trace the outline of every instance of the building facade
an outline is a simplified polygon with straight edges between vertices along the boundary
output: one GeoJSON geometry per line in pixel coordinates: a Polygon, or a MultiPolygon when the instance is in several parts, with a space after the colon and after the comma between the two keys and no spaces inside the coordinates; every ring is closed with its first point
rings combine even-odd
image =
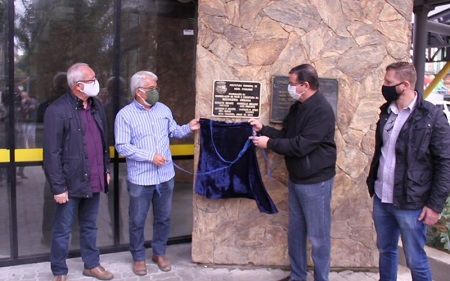
{"type": "MultiPolygon", "coordinates": [[[[120,107],[131,100],[127,83],[131,75],[139,70],[149,70],[158,74],[162,101],[172,108],[176,120],[182,124],[197,116],[231,122],[248,120],[244,118],[212,116],[214,80],[252,81],[261,84],[260,116],[263,123],[270,123],[274,77],[286,75],[291,68],[301,63],[313,63],[321,77],[337,81],[336,140],[338,151],[337,171],[332,200],[332,266],[339,268],[376,267],[378,258],[371,215],[371,203],[365,183],[369,163],[373,152],[374,128],[379,105],[383,102],[380,92],[385,67],[394,61],[410,60],[412,1],[382,0],[276,0],[150,0],[97,0],[83,1],[61,0],[0,0],[0,90],[1,94],[0,127],[0,266],[46,260],[49,252],[48,238],[52,214],[52,198],[48,191],[42,167],[42,124],[38,110],[28,116],[21,108],[21,92],[25,92],[38,106],[53,99],[52,83],[54,76],[76,62],[86,62],[95,70],[102,89],[100,97],[108,110],[110,125],[120,107]],[[22,128],[24,124],[34,126],[34,137],[24,136],[22,128]]],[[[258,151],[259,164],[267,190],[279,210],[277,215],[260,214],[253,200],[243,198],[212,200],[193,194],[193,174],[177,171],[171,237],[171,242],[192,240],[192,261],[202,263],[277,266],[288,266],[287,245],[287,176],[282,157],[268,151],[267,159],[258,151]]],[[[102,197],[99,218],[99,245],[103,252],[126,250],[128,242],[126,171],[124,160],[114,151],[112,134],[110,138],[113,177],[112,192],[102,197]]],[[[173,142],[172,146],[177,165],[194,172],[199,153],[198,137],[173,142]]],[[[71,255],[78,255],[78,239],[74,234],[71,245],[71,255]]],[[[146,231],[149,247],[152,233],[149,227],[146,231]]]]}
{"type": "MultiPolygon", "coordinates": [[[[75,62],[86,62],[95,70],[101,89],[99,96],[108,115],[112,179],[110,193],[101,195],[101,205],[98,220],[98,246],[105,252],[126,250],[128,242],[128,197],[126,182],[126,165],[123,158],[114,152],[113,123],[116,112],[133,98],[129,92],[129,77],[139,70],[147,70],[158,74],[161,91],[161,101],[171,107],[175,118],[181,125],[194,118],[195,94],[194,79],[195,75],[196,7],[195,2],[171,1],[100,0],[88,1],[54,0],[1,0],[0,8],[0,168],[0,266],[48,259],[50,247],[50,236],[54,202],[42,168],[43,114],[47,106],[60,94],[53,84],[58,73],[66,71],[75,62]],[[29,106],[24,106],[23,92],[29,97],[29,106]]],[[[176,179],[175,201],[172,217],[171,243],[178,241],[190,241],[192,230],[192,175],[178,171],[176,179]]],[[[172,142],[175,163],[189,171],[193,171],[193,137],[172,142]]],[[[71,255],[79,255],[79,245],[75,223],[71,242],[71,255]]],[[[145,232],[149,247],[152,237],[152,218],[150,214],[145,232]]]]}

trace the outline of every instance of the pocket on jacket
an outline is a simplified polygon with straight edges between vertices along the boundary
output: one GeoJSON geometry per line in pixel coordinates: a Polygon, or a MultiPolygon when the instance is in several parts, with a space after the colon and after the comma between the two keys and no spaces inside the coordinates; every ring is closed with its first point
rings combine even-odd
{"type": "Polygon", "coordinates": [[[419,202],[423,202],[426,198],[430,190],[431,183],[433,175],[434,174],[430,171],[419,170],[415,170],[407,173],[408,180],[406,194],[407,202],[411,202],[415,203],[419,202]]]}
{"type": "Polygon", "coordinates": [[[431,137],[431,123],[427,122],[423,123],[414,124],[413,126],[413,130],[412,135],[414,136],[413,141],[416,150],[423,151],[421,152],[426,152],[428,149],[431,137]]]}
{"type": "Polygon", "coordinates": [[[408,179],[414,182],[416,186],[417,185],[425,185],[429,182],[431,181],[433,174],[431,171],[421,170],[415,170],[407,172],[408,179]]]}
{"type": "Polygon", "coordinates": [[[72,157],[63,157],[62,160],[62,167],[63,175],[67,178],[68,178],[72,179],[74,174],[79,170],[78,168],[73,164],[78,162],[78,158],[72,157]]]}

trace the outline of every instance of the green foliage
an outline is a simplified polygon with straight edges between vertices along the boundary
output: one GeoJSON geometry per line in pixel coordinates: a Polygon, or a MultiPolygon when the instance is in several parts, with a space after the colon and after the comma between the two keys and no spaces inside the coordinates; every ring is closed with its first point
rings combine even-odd
{"type": "Polygon", "coordinates": [[[432,226],[428,226],[427,239],[427,245],[439,249],[444,249],[450,252],[450,197],[448,197],[445,204],[444,208],[440,216],[438,223],[432,226]]]}

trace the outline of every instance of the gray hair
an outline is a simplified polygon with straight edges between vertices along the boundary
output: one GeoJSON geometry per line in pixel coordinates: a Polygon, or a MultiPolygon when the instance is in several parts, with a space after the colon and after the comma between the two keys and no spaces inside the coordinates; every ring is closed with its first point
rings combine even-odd
{"type": "Polygon", "coordinates": [[[158,79],[158,77],[153,73],[149,71],[139,71],[133,75],[130,80],[130,87],[131,93],[134,97],[135,93],[135,90],[143,86],[146,79],[149,78],[156,82],[158,79]]]}
{"type": "Polygon", "coordinates": [[[67,72],[67,78],[68,86],[72,89],[74,85],[75,85],[77,81],[84,80],[85,77],[83,76],[85,75],[82,70],[83,67],[89,67],[89,65],[85,63],[76,63],[70,67],[67,72]]]}

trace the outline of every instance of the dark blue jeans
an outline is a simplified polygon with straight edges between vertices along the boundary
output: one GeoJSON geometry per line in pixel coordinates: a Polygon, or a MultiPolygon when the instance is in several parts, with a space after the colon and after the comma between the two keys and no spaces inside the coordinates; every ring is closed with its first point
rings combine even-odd
{"type": "Polygon", "coordinates": [[[170,229],[171,213],[172,200],[174,185],[174,178],[158,185],[142,186],[128,182],[128,189],[130,197],[129,213],[130,219],[129,231],[130,235],[130,251],[134,261],[140,261],[145,260],[144,234],[145,224],[150,205],[153,204],[153,215],[154,219],[153,226],[153,236],[152,243],[153,255],[160,256],[165,256],[170,229]]]}
{"type": "Polygon", "coordinates": [[[382,203],[380,199],[375,194],[373,209],[373,218],[377,236],[377,245],[379,252],[379,261],[380,281],[397,281],[398,253],[398,244],[399,236],[401,236],[404,251],[408,268],[411,269],[412,281],[432,281],[431,271],[429,267],[428,260],[424,247],[425,247],[427,226],[417,219],[423,209],[411,210],[399,209],[392,204],[382,203]]]}
{"type": "Polygon", "coordinates": [[[50,255],[51,268],[53,275],[66,275],[69,271],[66,263],[66,259],[68,255],[70,234],[75,212],[78,211],[78,216],[80,232],[80,247],[81,255],[85,268],[93,268],[100,265],[99,260],[99,251],[96,245],[97,235],[97,218],[99,207],[99,201],[100,197],[99,193],[94,193],[92,198],[70,198],[68,202],[64,204],[57,204],[56,207],[52,230],[51,257],[50,255]]]}
{"type": "Polygon", "coordinates": [[[307,276],[307,236],[310,240],[312,245],[312,258],[314,265],[314,281],[328,281],[330,266],[331,240],[330,230],[331,228],[331,203],[332,189],[334,178],[326,181],[314,184],[296,184],[289,181],[288,185],[289,189],[289,221],[288,244],[291,272],[290,277],[296,280],[306,280],[307,276]]]}

